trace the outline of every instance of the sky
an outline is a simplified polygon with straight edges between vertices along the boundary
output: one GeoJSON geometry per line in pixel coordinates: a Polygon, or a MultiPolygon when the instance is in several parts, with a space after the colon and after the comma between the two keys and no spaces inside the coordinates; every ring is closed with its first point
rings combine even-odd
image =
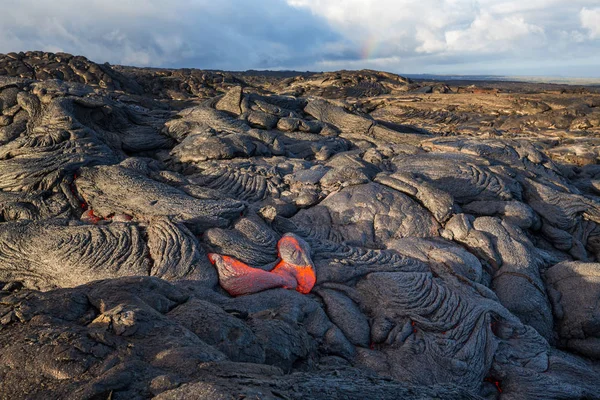
{"type": "Polygon", "coordinates": [[[408,74],[455,74],[586,77],[600,78],[600,0],[253,0],[0,0],[0,53],[31,50],[61,51],[84,56],[96,62],[141,66],[237,70],[258,69],[286,69],[319,71],[368,68],[408,74]]]}

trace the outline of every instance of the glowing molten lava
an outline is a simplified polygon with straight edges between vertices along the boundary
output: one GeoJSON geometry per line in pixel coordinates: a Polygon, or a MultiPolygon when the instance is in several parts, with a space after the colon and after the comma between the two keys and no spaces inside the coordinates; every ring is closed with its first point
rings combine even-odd
{"type": "Polygon", "coordinates": [[[497,380],[490,377],[488,377],[484,379],[485,382],[489,382],[495,385],[498,392],[500,393],[504,392],[503,391],[501,387],[501,382],[497,380]]]}
{"type": "Polygon", "coordinates": [[[98,224],[101,220],[102,222],[102,218],[95,215],[93,210],[91,209],[87,209],[83,214],[81,219],[84,221],[89,222],[87,223],[98,224]]]}
{"type": "Polygon", "coordinates": [[[220,284],[227,292],[233,296],[255,293],[267,289],[278,288],[294,289],[301,293],[306,294],[310,292],[316,283],[316,273],[310,257],[310,250],[308,244],[293,234],[285,234],[277,244],[280,261],[271,271],[251,267],[240,261],[228,256],[223,256],[212,253],[208,255],[210,261],[218,270],[220,284]]]}

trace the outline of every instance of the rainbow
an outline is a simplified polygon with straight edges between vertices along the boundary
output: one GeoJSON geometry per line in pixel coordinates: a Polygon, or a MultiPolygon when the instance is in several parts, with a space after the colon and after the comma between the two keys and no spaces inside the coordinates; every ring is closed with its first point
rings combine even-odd
{"type": "Polygon", "coordinates": [[[362,60],[368,60],[373,58],[377,55],[377,51],[379,48],[380,42],[375,36],[371,36],[364,42],[363,42],[360,54],[362,60]]]}

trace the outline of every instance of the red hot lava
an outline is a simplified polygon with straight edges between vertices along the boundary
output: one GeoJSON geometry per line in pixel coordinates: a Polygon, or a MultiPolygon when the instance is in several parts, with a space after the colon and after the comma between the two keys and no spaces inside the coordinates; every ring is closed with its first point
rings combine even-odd
{"type": "Polygon", "coordinates": [[[264,290],[277,287],[296,290],[301,293],[308,294],[316,284],[316,275],[313,263],[310,259],[310,250],[306,242],[292,234],[286,234],[279,241],[277,245],[280,262],[270,271],[251,267],[242,262],[231,257],[212,253],[208,255],[210,261],[218,269],[220,285],[232,296],[236,296],[255,293],[264,290]]]}

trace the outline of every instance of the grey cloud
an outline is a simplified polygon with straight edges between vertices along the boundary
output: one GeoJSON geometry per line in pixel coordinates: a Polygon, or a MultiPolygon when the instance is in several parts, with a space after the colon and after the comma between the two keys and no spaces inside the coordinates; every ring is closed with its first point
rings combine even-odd
{"type": "Polygon", "coordinates": [[[157,1],[89,0],[85,2],[73,0],[0,0],[3,12],[0,16],[0,52],[38,49],[82,54],[94,60],[126,64],[162,66],[238,69],[291,66],[302,60],[317,60],[330,56],[335,58],[338,54],[327,51],[326,43],[343,42],[343,38],[331,29],[323,19],[306,11],[293,8],[278,0],[259,1],[231,0],[216,1],[192,0],[157,1]]]}

